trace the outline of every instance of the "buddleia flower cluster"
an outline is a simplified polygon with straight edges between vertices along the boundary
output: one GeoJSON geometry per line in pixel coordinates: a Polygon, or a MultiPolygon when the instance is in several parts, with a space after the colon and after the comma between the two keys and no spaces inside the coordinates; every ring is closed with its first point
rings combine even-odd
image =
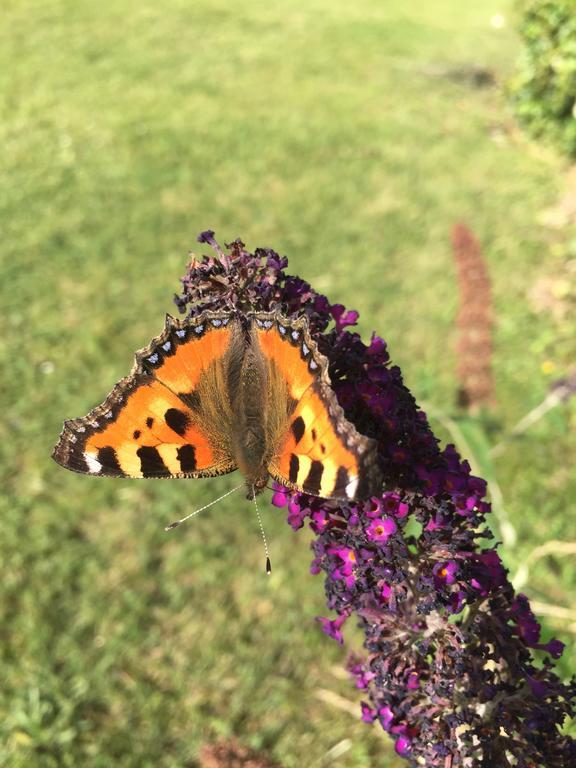
{"type": "Polygon", "coordinates": [[[385,730],[393,740],[396,752],[411,765],[444,768],[488,766],[568,768],[576,765],[576,741],[561,733],[562,724],[576,712],[576,682],[564,684],[554,671],[554,661],[562,655],[563,644],[557,640],[542,641],[540,627],[525,596],[514,592],[485,519],[490,514],[485,481],[473,475],[452,444],[442,448],[403,380],[399,367],[392,365],[385,340],[374,334],[367,344],[352,329],[359,315],[327,300],[302,279],[286,274],[287,260],[268,248],[249,253],[239,239],[221,249],[210,230],[197,238],[212,247],[213,255],[192,260],[182,282],[183,292],[174,298],[180,311],[192,317],[205,309],[280,310],[285,316],[306,316],[319,349],[328,359],[332,386],[345,415],[360,431],[376,440],[385,481],[382,494],[360,502],[345,503],[329,501],[277,487],[272,503],[286,509],[288,522],[295,531],[307,525],[314,531],[312,573],[324,575],[329,616],[318,619],[324,632],[339,643],[344,643],[343,628],[351,620],[363,628],[365,655],[349,659],[349,671],[362,694],[361,717],[385,730]]]}

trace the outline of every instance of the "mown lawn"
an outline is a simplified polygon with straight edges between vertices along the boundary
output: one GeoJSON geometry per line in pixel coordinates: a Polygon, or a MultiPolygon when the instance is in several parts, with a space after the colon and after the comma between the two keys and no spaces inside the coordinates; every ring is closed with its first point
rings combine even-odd
{"type": "MultiPolygon", "coordinates": [[[[550,381],[565,374],[574,358],[573,325],[576,244],[570,229],[549,229],[542,213],[556,204],[562,189],[562,161],[530,143],[514,128],[502,90],[517,53],[508,2],[333,0],[163,0],[4,0],[0,33],[2,182],[0,186],[3,406],[1,436],[0,762],[15,768],[197,766],[200,745],[232,735],[288,767],[398,765],[384,737],[329,701],[326,691],[358,704],[359,696],[340,672],[346,653],[321,633],[313,617],[324,613],[322,581],[308,574],[308,533],[292,534],[277,509],[263,505],[275,572],[268,580],[262,572],[262,548],[251,504],[235,496],[171,535],[163,525],[231,488],[236,478],[185,483],[106,481],[66,473],[49,459],[64,418],[86,414],[131,367],[132,352],[159,332],[197,232],[210,226],[225,241],[241,235],[250,246],[271,246],[290,257],[290,267],[332,298],[361,311],[361,332],[380,331],[418,400],[443,414],[455,411],[454,345],[457,298],[448,232],[455,221],[465,221],[481,240],[492,277],[496,312],[495,359],[498,405],[485,423],[494,443],[545,396],[550,381]],[[490,68],[497,86],[477,88],[469,67],[490,68]],[[489,23],[497,12],[509,23],[501,30],[489,23]]],[[[503,553],[512,573],[545,541],[574,539],[575,401],[550,413],[500,455],[495,469],[518,543],[503,553]]],[[[551,554],[531,565],[523,590],[557,616],[543,616],[544,632],[574,639],[576,584],[572,556],[551,554]]],[[[565,675],[573,668],[574,644],[560,667],[565,675]]],[[[445,425],[433,419],[442,439],[451,439],[445,425]]]]}

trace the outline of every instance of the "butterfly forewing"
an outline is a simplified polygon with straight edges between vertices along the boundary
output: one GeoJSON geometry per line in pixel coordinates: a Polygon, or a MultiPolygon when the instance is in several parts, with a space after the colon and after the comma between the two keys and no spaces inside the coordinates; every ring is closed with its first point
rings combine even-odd
{"type": "Polygon", "coordinates": [[[381,490],[381,480],[375,441],[361,435],[345,416],[330,385],[327,360],[319,351],[309,333],[306,318],[290,320],[276,313],[254,313],[256,338],[269,367],[271,382],[282,381],[287,394],[272,391],[269,409],[273,409],[287,397],[288,406],[280,408],[288,414],[275,440],[269,464],[269,473],[285,486],[316,496],[347,500],[367,497],[381,490]]]}
{"type": "Polygon", "coordinates": [[[168,318],[165,331],[146,348],[136,353],[136,362],[131,375],[117,384],[104,403],[91,411],[86,418],[67,421],[53,455],[57,462],[72,470],[103,476],[168,478],[173,477],[197,477],[224,474],[236,468],[228,440],[230,416],[224,384],[225,376],[223,372],[227,350],[230,343],[233,321],[231,314],[205,312],[196,319],[180,322],[168,318]],[[208,408],[203,395],[206,391],[210,392],[208,408]],[[218,420],[213,417],[213,411],[219,412],[218,420]]]}

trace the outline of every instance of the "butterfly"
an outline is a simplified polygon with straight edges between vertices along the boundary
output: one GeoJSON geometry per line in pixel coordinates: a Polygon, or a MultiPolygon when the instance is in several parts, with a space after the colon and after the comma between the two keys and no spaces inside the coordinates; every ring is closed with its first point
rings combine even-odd
{"type": "Polygon", "coordinates": [[[239,469],[245,478],[249,499],[264,490],[270,478],[292,490],[320,497],[346,501],[362,499],[380,492],[382,483],[375,440],[360,434],[353,424],[347,420],[330,383],[327,360],[311,336],[306,317],[288,318],[277,312],[205,311],[195,317],[179,321],[167,315],[164,331],[145,348],[137,352],[131,374],[117,383],[104,402],[84,417],[66,421],[52,457],[66,469],[97,476],[141,478],[195,478],[223,475],[239,469]]]}

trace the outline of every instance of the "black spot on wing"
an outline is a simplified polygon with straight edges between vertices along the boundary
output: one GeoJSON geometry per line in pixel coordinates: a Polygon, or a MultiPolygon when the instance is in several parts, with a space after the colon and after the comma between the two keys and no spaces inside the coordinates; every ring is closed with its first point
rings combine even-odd
{"type": "Polygon", "coordinates": [[[298,416],[291,424],[291,429],[297,445],[301,439],[304,434],[305,430],[305,423],[302,417],[298,416]]]}
{"type": "Polygon", "coordinates": [[[337,471],[336,479],[334,488],[333,493],[340,495],[346,495],[346,488],[350,481],[350,477],[347,469],[343,467],[339,467],[337,471]]]}
{"type": "Polygon", "coordinates": [[[175,408],[170,408],[165,413],[165,421],[170,428],[179,435],[183,436],[186,432],[189,422],[189,417],[185,412],[175,408]]]}
{"type": "Polygon", "coordinates": [[[195,470],[197,466],[195,452],[195,447],[189,444],[186,444],[178,448],[177,452],[177,456],[182,472],[191,472],[195,470]]]}
{"type": "Polygon", "coordinates": [[[299,460],[297,455],[291,454],[290,460],[289,471],[289,478],[290,482],[296,484],[298,479],[299,465],[299,460]]]}
{"type": "Polygon", "coordinates": [[[359,472],[359,478],[358,487],[355,494],[355,498],[362,499],[367,498],[373,495],[380,495],[382,488],[382,482],[380,473],[378,468],[370,467],[368,466],[359,472]]]}
{"type": "Polygon", "coordinates": [[[140,459],[141,467],[141,471],[144,477],[153,477],[161,475],[170,475],[171,473],[164,463],[158,451],[155,447],[147,446],[142,446],[137,450],[137,454],[140,459]]]}
{"type": "Polygon", "coordinates": [[[321,481],[324,469],[324,466],[321,461],[313,460],[311,464],[310,469],[303,485],[304,490],[315,495],[319,495],[321,486],[321,481]]]}
{"type": "Polygon", "coordinates": [[[141,435],[141,431],[139,430],[134,430],[133,435],[133,439],[137,440],[140,436],[141,435]]]}
{"type": "Polygon", "coordinates": [[[154,422],[154,418],[152,417],[148,417],[146,420],[146,424],[148,428],[151,428],[153,426],[154,422]]]}
{"type": "Polygon", "coordinates": [[[97,459],[102,466],[101,473],[104,474],[116,474],[122,476],[125,474],[122,470],[118,461],[116,453],[113,447],[108,446],[98,449],[97,459]]]}

